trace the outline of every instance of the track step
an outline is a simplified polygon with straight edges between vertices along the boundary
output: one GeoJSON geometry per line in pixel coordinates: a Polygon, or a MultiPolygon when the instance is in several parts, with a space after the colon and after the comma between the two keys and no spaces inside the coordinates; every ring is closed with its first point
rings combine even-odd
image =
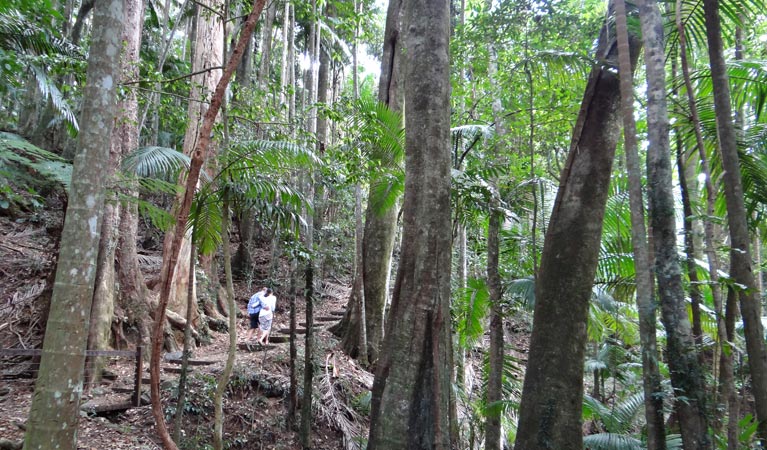
{"type": "MultiPolygon", "coordinates": [[[[218,361],[210,360],[202,360],[188,359],[188,366],[202,366],[215,364],[218,361]]],[[[182,359],[167,359],[166,362],[171,364],[182,365],[182,359]]]]}

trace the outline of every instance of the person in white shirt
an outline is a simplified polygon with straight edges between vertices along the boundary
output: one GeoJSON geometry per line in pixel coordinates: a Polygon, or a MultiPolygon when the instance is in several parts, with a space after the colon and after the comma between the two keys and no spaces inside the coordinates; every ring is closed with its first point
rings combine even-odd
{"type": "Polygon", "coordinates": [[[262,298],[266,296],[267,287],[262,287],[259,291],[250,298],[247,307],[249,318],[249,329],[245,340],[249,342],[253,337],[253,335],[259,327],[259,316],[262,304],[261,303],[262,298]]]}
{"type": "Polygon", "coordinates": [[[259,315],[259,329],[258,342],[262,345],[266,345],[269,341],[269,337],[276,305],[276,296],[274,296],[271,289],[267,289],[264,296],[261,299],[261,304],[262,306],[259,315]]]}

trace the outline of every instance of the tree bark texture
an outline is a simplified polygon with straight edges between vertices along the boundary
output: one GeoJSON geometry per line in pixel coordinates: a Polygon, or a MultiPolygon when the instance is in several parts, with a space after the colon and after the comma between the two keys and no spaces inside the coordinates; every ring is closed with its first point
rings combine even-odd
{"type": "Polygon", "coordinates": [[[449,145],[450,120],[448,43],[449,37],[449,5],[447,0],[423,0],[408,2],[405,15],[405,49],[404,58],[406,94],[406,161],[402,250],[385,341],[378,361],[372,396],[369,450],[402,449],[447,450],[451,448],[449,416],[452,367],[452,346],[449,308],[451,261],[450,162],[449,145]]]}
{"type": "MultiPolygon", "coordinates": [[[[588,309],[598,258],[602,226],[615,150],[620,132],[620,97],[619,80],[614,68],[617,56],[613,30],[603,26],[597,46],[597,57],[600,63],[592,69],[573,135],[569,156],[560,178],[560,185],[546,235],[536,287],[536,302],[528,365],[523,388],[517,437],[515,448],[519,450],[547,449],[568,450],[582,450],[582,430],[583,364],[585,352],[588,309]]],[[[629,41],[633,65],[636,61],[640,43],[631,37],[629,41]]]]}
{"type": "Polygon", "coordinates": [[[277,5],[277,1],[271,1],[267,6],[264,19],[262,36],[261,55],[259,67],[257,76],[259,89],[266,89],[267,83],[270,77],[271,57],[273,37],[272,35],[273,25],[276,17],[277,5]]]}
{"type": "MultiPolygon", "coordinates": [[[[190,156],[197,148],[204,115],[208,106],[207,102],[215,89],[221,77],[221,70],[209,70],[191,77],[190,100],[188,104],[188,123],[184,139],[183,153],[190,156]]],[[[210,12],[208,8],[198,8],[197,29],[195,49],[192,64],[192,72],[202,71],[209,68],[222,66],[223,40],[223,27],[218,16],[210,12]]],[[[191,246],[189,233],[184,231],[184,237],[178,259],[173,269],[169,308],[185,317],[187,284],[194,281],[194,275],[188,272],[191,253],[191,246]]],[[[167,259],[174,236],[174,232],[168,232],[165,237],[163,247],[163,258],[167,259]]],[[[204,0],[204,4],[213,9],[221,9],[224,0],[204,0]]],[[[195,311],[193,316],[196,323],[199,318],[199,314],[195,311]]],[[[177,203],[182,199],[178,198],[177,203]]]]}
{"type": "Polygon", "coordinates": [[[229,312],[229,345],[226,362],[223,370],[217,379],[217,383],[214,398],[214,448],[217,450],[223,450],[224,446],[223,435],[223,400],[233,367],[237,345],[237,334],[234,293],[232,273],[230,242],[229,234],[231,214],[229,208],[229,202],[225,201],[223,207],[223,217],[222,232],[224,267],[226,282],[226,293],[229,312]]]}
{"type": "Polygon", "coordinates": [[[656,339],[656,317],[654,291],[645,223],[644,205],[641,179],[642,177],[637,143],[633,104],[633,74],[629,44],[626,4],[623,0],[615,0],[615,10],[619,60],[619,69],[622,110],[624,129],[624,143],[629,184],[632,247],[635,261],[636,285],[636,301],[639,314],[639,321],[643,374],[643,386],[648,450],[665,450],[665,426],[664,422],[661,380],[658,364],[659,357],[656,339]]]}
{"type": "MultiPolygon", "coordinates": [[[[398,210],[396,206],[385,211],[368,201],[365,212],[365,221],[363,235],[361,269],[356,276],[363,279],[363,295],[352,300],[364,300],[364,316],[359,314],[360,304],[355,304],[350,301],[349,312],[342,322],[346,333],[344,337],[345,349],[349,354],[359,354],[359,329],[364,325],[368,352],[366,358],[373,364],[378,358],[384,337],[386,306],[389,293],[391,266],[398,210]],[[364,322],[360,323],[363,316],[364,322]]],[[[392,111],[400,111],[402,107],[401,70],[402,47],[401,26],[403,10],[403,0],[390,0],[387,12],[378,96],[379,102],[385,103],[392,111]]],[[[368,199],[373,197],[373,187],[368,190],[368,199]]]]}
{"type": "MultiPolygon", "coordinates": [[[[114,197],[105,202],[95,288],[92,303],[88,345],[87,349],[104,350],[111,346],[111,328],[118,294],[117,289],[116,250],[118,242],[118,235],[123,206],[114,197]]],[[[116,173],[124,156],[137,148],[138,142],[138,100],[135,89],[127,88],[117,103],[114,129],[110,145],[110,161],[107,176],[111,181],[116,173]]],[[[124,2],[124,27],[121,40],[120,71],[120,83],[138,78],[139,56],[144,7],[142,0],[124,2]]],[[[99,381],[104,358],[94,358],[90,363],[86,362],[86,380],[99,381]],[[87,370],[91,371],[90,377],[87,370]]],[[[135,240],[133,244],[135,252],[135,240]]]]}
{"type": "MultiPolygon", "coordinates": [[[[487,285],[489,293],[490,309],[490,325],[489,366],[486,405],[488,409],[485,424],[485,450],[501,450],[503,446],[503,440],[501,422],[501,409],[498,404],[502,399],[502,389],[504,354],[504,337],[502,307],[501,303],[502,295],[501,281],[499,271],[499,255],[500,249],[499,236],[503,214],[499,209],[500,202],[498,197],[497,180],[492,181],[494,197],[491,201],[489,216],[487,244],[487,285]]],[[[493,145],[496,159],[502,154],[502,148],[507,130],[503,116],[503,106],[501,100],[501,87],[498,81],[498,57],[495,43],[492,39],[487,43],[489,52],[488,75],[492,89],[494,99],[492,103],[493,120],[496,130],[496,135],[493,145]]],[[[487,0],[486,5],[488,11],[492,7],[491,2],[487,0]]]]}
{"type": "Polygon", "coordinates": [[[687,311],[676,244],[675,201],[673,197],[669,142],[669,124],[666,100],[665,60],[663,26],[657,4],[651,0],[639,1],[641,24],[645,51],[647,90],[648,149],[647,153],[648,191],[655,256],[655,270],[662,315],[662,321],[666,330],[668,363],[677,400],[675,404],[685,449],[707,449],[712,445],[708,433],[708,420],[706,414],[706,398],[705,385],[695,346],[687,311]]]}
{"type": "Polygon", "coordinates": [[[97,5],[94,11],[94,27],[87,70],[77,156],[74,161],[72,179],[57,268],[41,361],[25,437],[25,449],[75,449],[78,425],[80,400],[83,388],[83,372],[100,237],[105,184],[109,165],[109,143],[114,124],[115,104],[115,90],[119,73],[120,40],[123,28],[123,2],[118,0],[105,0],[97,5]]]}
{"type": "Polygon", "coordinates": [[[498,268],[499,262],[499,234],[501,226],[502,213],[492,210],[490,214],[488,229],[487,254],[487,281],[491,304],[489,360],[489,368],[486,405],[488,409],[485,426],[485,450],[501,450],[503,446],[503,440],[501,424],[501,413],[502,409],[499,404],[502,399],[502,386],[504,355],[504,339],[503,320],[501,300],[501,281],[498,268]]]}
{"type": "Polygon", "coordinates": [[[226,88],[243,54],[247,39],[251,36],[257,20],[263,9],[266,0],[256,0],[243,28],[238,42],[211,99],[211,103],[204,116],[190,164],[185,185],[184,196],[178,208],[172,242],[166,259],[164,258],[161,273],[162,278],[159,304],[155,313],[155,321],[152,339],[152,350],[150,360],[150,389],[152,401],[152,410],[158,434],[167,450],[178,450],[168,433],[160,400],[159,381],[159,365],[166,308],[168,304],[172,288],[171,270],[177,265],[183,237],[201,169],[207,155],[214,123],[222,104],[226,88]]]}
{"type": "Polygon", "coordinates": [[[761,307],[756,284],[751,265],[750,242],[739,163],[730,99],[729,83],[724,56],[717,0],[703,0],[712,79],[714,90],[714,102],[716,113],[717,131],[723,169],[724,190],[727,207],[730,241],[731,275],[738,284],[746,288],[739,293],[741,313],[743,320],[755,404],[756,416],[760,423],[756,433],[763,444],[767,443],[767,348],[765,348],[764,331],[761,320],[761,307]]]}

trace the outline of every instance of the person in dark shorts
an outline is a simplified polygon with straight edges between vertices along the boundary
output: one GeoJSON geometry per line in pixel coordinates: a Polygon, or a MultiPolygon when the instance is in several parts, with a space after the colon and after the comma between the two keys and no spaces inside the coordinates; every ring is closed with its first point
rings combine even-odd
{"type": "Polygon", "coordinates": [[[246,340],[250,341],[259,326],[259,316],[262,306],[262,300],[266,295],[268,288],[264,287],[254,294],[250,299],[247,306],[249,318],[249,329],[246,338],[246,340]]]}

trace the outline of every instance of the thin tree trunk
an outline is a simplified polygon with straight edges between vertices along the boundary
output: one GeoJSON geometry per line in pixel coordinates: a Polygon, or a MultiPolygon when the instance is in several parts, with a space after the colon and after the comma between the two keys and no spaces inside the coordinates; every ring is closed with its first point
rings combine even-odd
{"type": "Polygon", "coordinates": [[[694,342],[687,313],[676,246],[676,230],[672,184],[672,173],[669,155],[669,123],[666,103],[665,60],[663,40],[663,27],[657,3],[653,0],[641,0],[639,4],[641,25],[644,42],[647,80],[648,153],[647,160],[650,210],[656,260],[655,267],[662,313],[662,319],[667,335],[668,361],[671,373],[671,381],[678,399],[676,405],[685,449],[708,449],[712,445],[708,436],[708,420],[706,414],[706,398],[705,385],[695,349],[694,342]]]}
{"type": "MultiPolygon", "coordinates": [[[[570,152],[560,179],[560,185],[545,238],[536,287],[536,302],[527,371],[524,382],[516,444],[516,450],[552,449],[563,450],[582,450],[582,424],[583,364],[587,339],[586,329],[589,303],[599,254],[601,232],[612,166],[620,128],[620,93],[618,77],[613,67],[599,65],[593,67],[573,134],[570,152]],[[561,336],[569,337],[562,342],[561,336]]],[[[604,25],[597,44],[597,55],[600,61],[615,61],[617,57],[614,41],[604,25]]],[[[636,39],[630,38],[632,64],[636,61],[640,45],[636,39]]]]}
{"type": "Polygon", "coordinates": [[[313,356],[313,324],[314,270],[311,260],[307,262],[305,273],[305,288],[304,293],[306,304],[306,323],[305,346],[303,395],[301,403],[301,418],[300,439],[304,450],[308,450],[312,448],[311,428],[312,416],[313,386],[313,382],[314,368],[312,360],[313,356]]]}
{"type": "Polygon", "coordinates": [[[730,101],[729,83],[722,45],[721,30],[717,0],[703,0],[712,80],[714,91],[717,129],[723,169],[724,190],[727,207],[730,242],[731,275],[738,284],[746,288],[739,293],[741,313],[743,320],[755,406],[756,416],[760,423],[757,429],[757,435],[763,444],[767,444],[767,348],[765,348],[764,331],[761,320],[761,307],[751,266],[750,243],[734,126],[732,122],[732,111],[730,101]]]}
{"type": "MultiPolygon", "coordinates": [[[[490,334],[488,382],[486,403],[488,408],[485,426],[485,450],[499,450],[503,449],[501,421],[501,409],[498,404],[502,399],[502,388],[504,353],[504,334],[501,299],[502,295],[499,268],[499,236],[503,214],[497,209],[501,206],[498,198],[492,198],[489,217],[487,244],[487,281],[490,305],[490,334]]],[[[494,144],[495,158],[499,158],[506,133],[501,100],[501,90],[497,78],[498,67],[497,60],[497,52],[494,43],[491,39],[488,43],[489,55],[488,74],[494,98],[492,105],[493,119],[496,130],[496,138],[494,144]]],[[[489,0],[485,3],[488,10],[492,6],[489,0]]],[[[492,185],[497,186],[497,181],[493,180],[492,185]]],[[[497,187],[492,191],[497,192],[497,187]]]]}
{"type": "MultiPolygon", "coordinates": [[[[703,221],[704,231],[705,252],[708,260],[712,294],[717,323],[717,329],[720,347],[726,345],[723,317],[722,294],[719,278],[719,261],[716,251],[716,243],[713,217],[716,217],[715,210],[715,203],[718,189],[715,188],[708,160],[705,149],[697,105],[691,80],[687,56],[685,31],[681,17],[681,0],[677,0],[676,23],[680,47],[680,58],[690,114],[694,129],[697,150],[700,161],[702,171],[705,176],[706,202],[707,214],[703,221]]],[[[702,334],[702,330],[692,330],[696,337],[698,331],[702,334]]]]}
{"type": "Polygon", "coordinates": [[[290,312],[289,319],[290,323],[289,356],[289,387],[288,410],[287,419],[288,429],[292,430],[296,430],[296,413],[298,406],[297,356],[296,333],[296,297],[297,259],[291,261],[290,273],[289,296],[289,304],[290,312]]]}
{"type": "Polygon", "coordinates": [[[222,242],[228,306],[230,312],[229,317],[229,346],[226,363],[222,372],[217,380],[217,385],[214,397],[214,450],[223,450],[224,446],[223,437],[223,398],[227,387],[234,363],[237,343],[237,335],[234,293],[231,264],[231,256],[229,232],[230,226],[230,220],[229,201],[225,200],[223,206],[222,242]]]}
{"type": "MultiPolygon", "coordinates": [[[[186,394],[186,384],[188,375],[189,359],[191,355],[191,351],[192,309],[194,301],[193,284],[190,283],[187,291],[187,304],[186,323],[184,329],[184,339],[182,355],[181,371],[178,383],[178,391],[175,415],[174,416],[174,430],[173,439],[177,442],[181,441],[182,419],[184,414],[186,394]]],[[[195,268],[196,252],[196,245],[192,244],[190,263],[190,272],[194,272],[195,268]]]]}
{"type": "Polygon", "coordinates": [[[643,375],[643,384],[648,450],[664,450],[666,446],[663,407],[661,380],[658,364],[659,356],[656,340],[656,314],[644,212],[640,164],[636,134],[633,105],[633,76],[627,26],[627,14],[624,0],[615,0],[615,11],[619,58],[619,67],[626,161],[629,183],[629,195],[631,215],[631,232],[636,278],[636,301],[639,314],[640,340],[641,344],[643,375]]]}
{"type": "MultiPolygon", "coordinates": [[[[728,417],[727,430],[727,446],[728,450],[737,450],[740,445],[739,435],[740,433],[739,419],[740,405],[740,400],[737,389],[734,385],[734,356],[721,354],[720,359],[721,373],[729,372],[733,379],[729,381],[732,383],[731,389],[721,395],[726,396],[728,417]]],[[[725,321],[727,341],[730,343],[735,341],[735,324],[738,314],[738,294],[734,289],[729,288],[727,297],[725,321]]],[[[724,385],[723,380],[720,385],[724,385]]]]}
{"type": "MultiPolygon", "coordinates": [[[[738,406],[731,401],[737,402],[737,393],[734,383],[732,348],[728,348],[732,343],[727,339],[721,287],[719,280],[719,260],[716,253],[714,224],[712,219],[715,215],[715,203],[717,195],[705,150],[699,117],[687,60],[686,40],[680,11],[681,5],[681,0],[677,0],[676,26],[679,34],[680,50],[680,57],[688,102],[695,134],[697,149],[702,171],[705,176],[706,202],[707,214],[703,221],[706,253],[708,259],[712,293],[717,324],[717,345],[720,353],[719,364],[719,385],[714,397],[714,404],[718,408],[719,402],[725,402],[724,411],[730,411],[733,407],[737,412],[738,406]]],[[[698,329],[693,328],[693,333],[697,336],[703,332],[700,323],[700,313],[694,307],[693,312],[694,325],[696,317],[698,321],[698,329]]],[[[717,414],[714,418],[713,428],[718,432],[724,424],[717,414]]],[[[681,177],[682,172],[680,169],[680,179],[683,184],[683,202],[690,203],[687,198],[686,180],[681,177]]],[[[693,213],[691,208],[686,208],[685,213],[686,218],[693,213]]],[[[690,246],[693,239],[690,235],[690,246]]],[[[688,255],[688,260],[694,255],[688,255]]],[[[691,275],[691,284],[694,279],[691,275]]]]}
{"type": "Polygon", "coordinates": [[[264,89],[269,79],[271,61],[272,41],[272,30],[276,15],[277,5],[276,0],[270,2],[267,8],[264,19],[260,61],[259,70],[257,75],[259,88],[264,89]]]}
{"type": "MultiPolygon", "coordinates": [[[[286,90],[288,83],[289,76],[288,63],[288,56],[291,46],[288,41],[290,32],[290,39],[293,39],[292,34],[293,26],[290,15],[290,0],[284,0],[284,5],[282,33],[282,46],[280,77],[280,105],[286,105],[287,101],[286,94],[286,90]]],[[[292,60],[290,63],[293,64],[292,60]]]]}
{"type": "MultiPolygon", "coordinates": [[[[304,296],[306,304],[305,315],[306,330],[305,337],[303,394],[301,412],[301,424],[299,432],[301,445],[305,450],[309,450],[312,446],[311,426],[312,420],[313,378],[314,373],[312,360],[313,356],[314,332],[313,328],[314,320],[313,316],[314,300],[314,231],[314,216],[306,210],[303,215],[306,222],[306,229],[304,243],[310,255],[305,264],[305,283],[304,296]]],[[[309,88],[307,95],[309,104],[305,110],[307,114],[306,130],[310,135],[317,132],[317,110],[308,111],[316,103],[317,93],[317,74],[314,67],[318,60],[319,42],[321,35],[318,19],[312,22],[308,42],[312,50],[311,56],[312,64],[307,70],[306,77],[309,88]]],[[[314,173],[310,172],[306,174],[306,196],[314,199],[315,189],[314,173]]],[[[317,17],[317,0],[312,0],[313,17],[317,17]]]]}
{"type": "Polygon", "coordinates": [[[499,248],[499,234],[501,222],[501,213],[491,209],[488,230],[488,246],[487,277],[490,296],[489,300],[491,305],[490,329],[489,364],[487,395],[487,404],[488,409],[485,427],[485,450],[501,450],[503,446],[503,439],[501,425],[502,380],[504,359],[504,339],[503,320],[501,300],[501,282],[498,270],[499,248]]]}
{"type": "Polygon", "coordinates": [[[167,450],[178,450],[168,433],[160,400],[159,383],[159,367],[165,311],[170,297],[172,280],[170,272],[177,262],[183,236],[203,162],[207,156],[213,125],[222,103],[226,88],[242,56],[246,42],[250,37],[266,0],[255,0],[252,10],[241,32],[240,38],[211,99],[210,105],[205,114],[188,172],[183,199],[178,209],[173,241],[168,252],[168,258],[163,260],[160,299],[155,315],[150,366],[150,388],[152,400],[152,410],[158,434],[167,450]]]}
{"type": "Polygon", "coordinates": [[[94,13],[94,28],[89,56],[77,153],[73,167],[72,179],[50,308],[39,371],[28,419],[24,446],[28,449],[75,449],[79,417],[88,326],[95,280],[106,180],[109,164],[109,147],[116,107],[115,90],[119,73],[119,50],[123,27],[123,1],[105,0],[96,7],[94,13]]]}
{"type": "MultiPolygon", "coordinates": [[[[355,187],[355,244],[354,277],[351,296],[356,299],[356,303],[350,305],[356,305],[360,315],[358,329],[359,336],[358,343],[358,354],[359,362],[364,368],[369,365],[368,355],[366,305],[364,294],[364,285],[362,276],[364,227],[362,215],[362,186],[358,183],[355,187]]],[[[358,21],[354,32],[352,73],[353,95],[355,100],[359,98],[359,87],[358,60],[360,27],[358,21]]],[[[362,12],[362,1],[355,0],[355,15],[362,12]]]]}

